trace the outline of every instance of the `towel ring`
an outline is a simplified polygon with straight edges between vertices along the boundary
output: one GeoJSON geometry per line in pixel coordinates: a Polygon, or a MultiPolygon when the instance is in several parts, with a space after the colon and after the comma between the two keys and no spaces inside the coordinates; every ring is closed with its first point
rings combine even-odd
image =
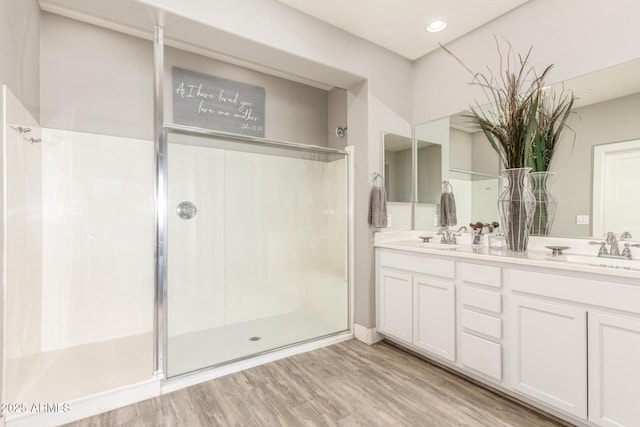
{"type": "Polygon", "coordinates": [[[382,182],[384,186],[386,184],[384,179],[382,175],[376,172],[374,172],[372,178],[372,186],[375,186],[376,184],[376,180],[379,178],[382,182]]]}

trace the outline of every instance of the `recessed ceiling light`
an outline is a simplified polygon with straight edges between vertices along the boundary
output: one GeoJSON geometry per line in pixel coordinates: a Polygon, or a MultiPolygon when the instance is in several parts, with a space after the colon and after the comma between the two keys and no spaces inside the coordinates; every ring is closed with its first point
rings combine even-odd
{"type": "Polygon", "coordinates": [[[446,27],[447,23],[444,19],[439,18],[430,22],[427,27],[427,31],[432,32],[437,32],[441,31],[446,27]]]}

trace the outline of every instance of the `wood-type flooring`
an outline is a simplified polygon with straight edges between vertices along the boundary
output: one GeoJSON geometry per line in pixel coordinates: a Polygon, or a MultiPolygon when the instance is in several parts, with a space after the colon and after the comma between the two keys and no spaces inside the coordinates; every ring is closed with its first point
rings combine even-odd
{"type": "Polygon", "coordinates": [[[529,427],[562,425],[425,361],[383,341],[370,347],[356,340],[352,340],[270,363],[193,386],[76,422],[68,425],[76,427],[151,426],[181,426],[188,427],[207,426],[482,426],[498,427],[505,426],[529,427]]]}

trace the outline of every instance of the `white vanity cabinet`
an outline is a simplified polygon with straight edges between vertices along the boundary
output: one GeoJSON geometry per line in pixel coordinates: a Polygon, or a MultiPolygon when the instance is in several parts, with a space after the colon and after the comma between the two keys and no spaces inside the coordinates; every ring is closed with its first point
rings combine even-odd
{"type": "Polygon", "coordinates": [[[392,339],[400,340],[416,348],[455,362],[455,261],[435,258],[420,254],[414,254],[382,249],[376,249],[376,307],[378,332],[392,339]]]}
{"type": "Polygon", "coordinates": [[[590,311],[588,317],[588,326],[589,406],[589,421],[602,426],[640,426],[640,320],[616,315],[606,314],[595,311],[590,311]]]}
{"type": "Polygon", "coordinates": [[[381,334],[409,348],[500,390],[580,425],[628,427],[640,426],[640,281],[636,273],[592,268],[590,272],[574,268],[557,268],[557,261],[546,262],[482,257],[462,251],[444,254],[397,250],[392,247],[376,247],[376,290],[377,328],[381,334]]]}
{"type": "Polygon", "coordinates": [[[501,267],[462,262],[457,265],[459,287],[461,296],[460,301],[460,322],[459,347],[460,361],[463,366],[483,376],[492,381],[500,382],[503,378],[503,352],[502,348],[503,330],[503,313],[501,267]]]}
{"type": "Polygon", "coordinates": [[[412,276],[408,273],[386,268],[379,268],[377,280],[378,282],[376,299],[377,303],[377,328],[380,333],[392,336],[408,342],[412,341],[413,330],[412,317],[412,295],[413,291],[412,276]]]}
{"type": "Polygon", "coordinates": [[[565,305],[545,302],[531,297],[512,296],[510,303],[511,339],[511,388],[581,418],[587,418],[587,310],[565,305]]]}
{"type": "Polygon", "coordinates": [[[505,280],[510,289],[509,320],[511,327],[511,388],[556,408],[601,426],[640,426],[640,285],[637,280],[620,279],[616,281],[605,276],[506,269],[505,280]]]}
{"type": "Polygon", "coordinates": [[[415,275],[413,279],[414,301],[414,329],[413,344],[418,347],[448,360],[455,361],[455,284],[450,281],[435,279],[429,276],[415,275]]]}

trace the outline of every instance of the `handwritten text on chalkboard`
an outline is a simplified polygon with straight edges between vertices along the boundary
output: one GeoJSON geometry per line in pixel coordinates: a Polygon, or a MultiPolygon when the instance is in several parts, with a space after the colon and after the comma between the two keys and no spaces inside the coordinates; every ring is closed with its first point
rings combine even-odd
{"type": "Polygon", "coordinates": [[[178,124],[259,137],[265,137],[265,92],[264,88],[205,74],[173,67],[173,123],[178,124]]]}

